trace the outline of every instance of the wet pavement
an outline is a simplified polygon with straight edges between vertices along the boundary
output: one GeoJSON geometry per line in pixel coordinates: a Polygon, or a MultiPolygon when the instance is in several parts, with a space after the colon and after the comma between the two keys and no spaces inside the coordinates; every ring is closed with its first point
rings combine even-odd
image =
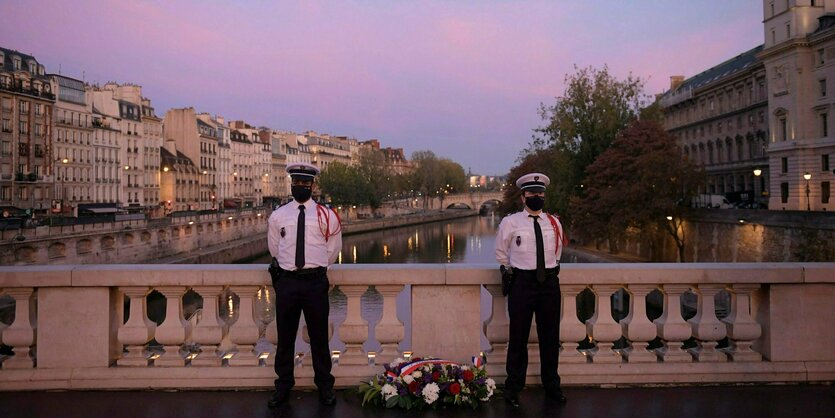
{"type": "Polygon", "coordinates": [[[474,410],[467,408],[451,408],[417,411],[403,411],[361,406],[359,398],[350,390],[337,391],[338,403],[333,407],[320,406],[316,392],[296,390],[288,403],[274,410],[267,408],[268,391],[69,391],[51,392],[0,392],[0,418],[67,417],[363,417],[571,417],[603,417],[608,418],[631,417],[759,417],[816,417],[835,418],[835,386],[811,385],[736,386],[631,388],[565,388],[568,404],[563,406],[547,401],[541,388],[529,388],[521,393],[521,408],[515,410],[498,397],[474,410]]]}

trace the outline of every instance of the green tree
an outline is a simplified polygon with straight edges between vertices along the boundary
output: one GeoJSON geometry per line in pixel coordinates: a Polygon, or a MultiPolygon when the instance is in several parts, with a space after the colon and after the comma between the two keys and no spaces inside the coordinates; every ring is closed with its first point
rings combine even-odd
{"type": "MultiPolygon", "coordinates": [[[[577,196],[581,190],[581,181],[586,177],[587,167],[603,152],[608,148],[617,133],[638,117],[640,111],[647,101],[647,96],[643,93],[644,81],[631,75],[621,81],[609,73],[608,67],[599,70],[591,67],[578,69],[575,65],[575,73],[566,75],[565,80],[565,91],[552,106],[541,105],[540,115],[547,125],[536,130],[533,149],[529,150],[529,154],[552,148],[561,152],[555,155],[561,158],[551,164],[563,164],[562,176],[551,180],[561,184],[558,188],[562,192],[569,192],[571,196],[577,196]]],[[[568,195],[565,200],[558,201],[557,211],[565,212],[567,208],[568,195]]]]}
{"type": "Polygon", "coordinates": [[[616,252],[618,242],[628,227],[637,228],[650,243],[654,243],[657,232],[664,231],[675,240],[679,254],[679,261],[684,261],[685,236],[681,223],[681,213],[685,205],[696,192],[699,182],[703,177],[689,161],[683,160],[673,136],[667,133],[657,121],[651,120],[646,121],[638,120],[630,124],[588,168],[582,193],[572,199],[571,210],[574,215],[574,230],[587,238],[608,239],[611,251],[616,252]]]}
{"type": "Polygon", "coordinates": [[[413,178],[411,182],[423,198],[424,204],[424,208],[428,207],[428,199],[437,195],[443,184],[444,178],[438,157],[431,151],[417,151],[412,154],[412,161],[415,166],[415,169],[412,174],[413,178]]]}
{"type": "Polygon", "coordinates": [[[361,202],[359,186],[361,182],[359,174],[355,168],[339,162],[335,162],[328,165],[327,167],[321,174],[318,181],[323,193],[329,197],[332,203],[341,205],[356,204],[361,202]]]}

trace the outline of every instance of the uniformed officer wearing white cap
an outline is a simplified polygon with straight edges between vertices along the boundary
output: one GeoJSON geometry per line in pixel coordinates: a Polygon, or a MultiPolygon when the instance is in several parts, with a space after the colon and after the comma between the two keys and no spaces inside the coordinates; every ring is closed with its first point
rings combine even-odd
{"type": "Polygon", "coordinates": [[[524,210],[507,216],[501,222],[498,230],[495,249],[497,261],[507,268],[513,268],[513,281],[508,295],[509,327],[509,340],[506,367],[505,400],[515,407],[519,407],[518,394],[524,387],[528,362],[527,344],[533,316],[535,315],[540,348],[541,376],[547,397],[562,403],[567,402],[561,390],[558,372],[560,306],[561,298],[558,278],[560,257],[565,243],[563,230],[558,218],[543,212],[545,190],[551,181],[545,174],[532,173],[520,177],[515,184],[521,189],[524,210]]]}
{"type": "Polygon", "coordinates": [[[333,392],[334,378],[331,372],[331,352],[328,345],[329,283],[327,276],[327,267],[335,262],[342,245],[341,228],[337,214],[330,209],[315,202],[311,198],[319,168],[303,162],[287,165],[287,171],[291,178],[291,189],[294,200],[276,209],[271,215],[268,222],[268,246],[273,259],[271,273],[275,290],[278,345],[275,362],[276,390],[269,402],[271,408],[288,400],[290,390],[294,385],[294,357],[296,337],[301,313],[304,314],[309,333],[315,385],[319,388],[320,401],[326,405],[333,405],[336,399],[333,392]]]}

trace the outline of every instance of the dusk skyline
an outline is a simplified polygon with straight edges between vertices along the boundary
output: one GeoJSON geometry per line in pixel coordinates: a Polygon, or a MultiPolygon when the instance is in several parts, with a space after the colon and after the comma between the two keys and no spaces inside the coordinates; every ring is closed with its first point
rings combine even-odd
{"type": "Polygon", "coordinates": [[[300,132],[308,130],[365,139],[378,138],[384,146],[405,148],[407,155],[426,148],[456,161],[477,174],[505,175],[530,140],[533,129],[543,124],[537,112],[541,102],[549,106],[563,91],[563,77],[577,66],[608,67],[620,79],[631,73],[647,80],[646,93],[655,94],[668,89],[670,75],[690,77],[763,43],[762,3],[742,0],[698,2],[659,0],[632,4],[609,0],[588,4],[558,4],[554,2],[403,3],[375,2],[309,2],[297,4],[202,2],[73,2],[71,7],[59,1],[4,2],[0,9],[6,23],[0,26],[0,45],[34,55],[49,71],[101,84],[110,81],[139,83],[161,117],[170,108],[188,107],[261,126],[300,132]]]}

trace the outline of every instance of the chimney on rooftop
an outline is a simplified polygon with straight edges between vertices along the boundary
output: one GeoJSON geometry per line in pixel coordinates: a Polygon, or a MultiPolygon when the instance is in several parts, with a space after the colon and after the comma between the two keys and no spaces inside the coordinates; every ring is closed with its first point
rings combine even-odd
{"type": "Polygon", "coordinates": [[[674,90],[678,88],[684,81],[685,77],[681,75],[677,75],[675,76],[671,76],[670,79],[670,90],[674,90]]]}

